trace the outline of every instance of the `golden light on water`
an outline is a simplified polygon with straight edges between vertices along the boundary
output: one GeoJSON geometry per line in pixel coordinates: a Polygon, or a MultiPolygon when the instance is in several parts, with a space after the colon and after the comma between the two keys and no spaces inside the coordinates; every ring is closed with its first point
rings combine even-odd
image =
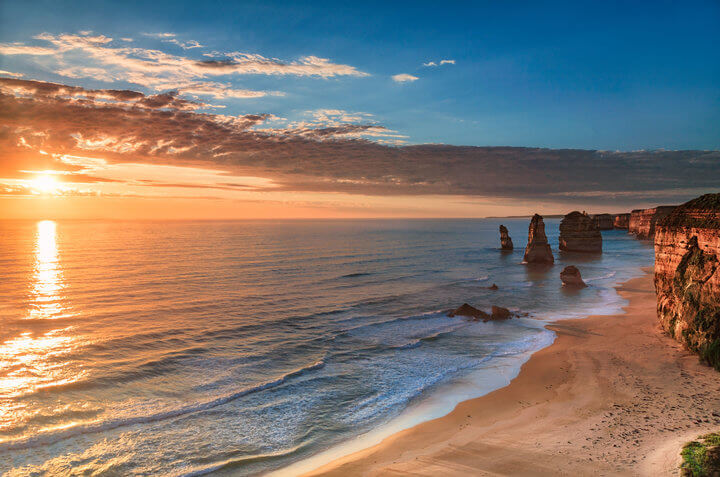
{"type": "Polygon", "coordinates": [[[62,269],[60,263],[57,242],[57,226],[54,221],[46,220],[37,223],[35,250],[34,279],[31,289],[31,302],[28,319],[53,319],[65,316],[66,311],[62,304],[63,298],[62,293],[64,286],[62,269]]]}

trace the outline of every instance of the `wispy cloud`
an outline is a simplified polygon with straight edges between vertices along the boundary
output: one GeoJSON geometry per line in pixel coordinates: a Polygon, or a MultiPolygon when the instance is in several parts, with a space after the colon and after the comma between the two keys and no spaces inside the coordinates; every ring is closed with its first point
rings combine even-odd
{"type": "Polygon", "coordinates": [[[24,44],[15,42],[17,43],[0,43],[0,54],[5,55],[32,55],[30,56],[52,55],[57,53],[56,49],[50,48],[24,45],[24,44]]]}
{"type": "Polygon", "coordinates": [[[453,59],[444,59],[437,62],[435,61],[431,61],[424,63],[423,64],[424,67],[435,67],[445,65],[455,65],[456,63],[457,62],[453,59]]]}
{"type": "Polygon", "coordinates": [[[12,77],[17,78],[23,77],[24,75],[20,73],[16,73],[3,70],[0,70],[0,75],[4,76],[8,76],[12,77]]]}
{"type": "Polygon", "coordinates": [[[419,79],[418,77],[408,74],[402,73],[404,74],[397,74],[392,76],[393,81],[400,83],[411,82],[413,82],[419,79]]]}
{"type": "MultiPolygon", "coordinates": [[[[215,97],[256,97],[278,93],[257,91],[251,93],[245,89],[235,89],[227,85],[209,82],[208,78],[230,74],[243,75],[276,75],[305,76],[327,78],[339,76],[363,77],[369,75],[352,66],[335,63],[328,59],[314,56],[305,56],[289,62],[252,53],[236,52],[220,52],[204,53],[205,59],[199,59],[167,53],[161,50],[127,46],[127,42],[118,43],[109,37],[85,31],[85,34],[60,34],[42,33],[34,38],[49,43],[50,47],[45,46],[25,45],[20,43],[0,44],[0,54],[13,55],[53,55],[57,64],[57,71],[61,74],[74,78],[86,77],[111,81],[125,81],[156,90],[194,90],[198,94],[202,91],[208,91],[208,95],[215,97]],[[76,55],[79,51],[85,55],[82,64],[77,64],[76,55]]],[[[181,42],[174,33],[147,33],[146,36],[173,43],[184,49],[194,49],[203,47],[197,41],[181,42]]]]}

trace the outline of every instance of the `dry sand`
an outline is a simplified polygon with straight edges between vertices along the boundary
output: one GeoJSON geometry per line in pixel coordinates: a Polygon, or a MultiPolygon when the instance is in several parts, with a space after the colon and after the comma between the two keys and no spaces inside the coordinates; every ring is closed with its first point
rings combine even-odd
{"type": "Polygon", "coordinates": [[[510,385],[482,397],[461,403],[447,416],[426,422],[386,438],[380,444],[329,463],[311,473],[329,475],[533,475],[677,475],[679,451],[683,443],[703,433],[720,429],[720,373],[700,363],[697,357],[682,349],[677,342],[662,334],[657,322],[652,274],[648,274],[621,285],[618,292],[629,301],[625,314],[561,321],[548,326],[559,334],[554,344],[534,354],[510,385]]]}

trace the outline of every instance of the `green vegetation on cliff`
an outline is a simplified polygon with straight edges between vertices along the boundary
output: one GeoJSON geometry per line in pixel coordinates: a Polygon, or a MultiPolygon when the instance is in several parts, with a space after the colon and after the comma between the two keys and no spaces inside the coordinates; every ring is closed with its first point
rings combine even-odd
{"type": "Polygon", "coordinates": [[[677,227],[700,228],[720,228],[720,193],[706,194],[683,204],[678,207],[669,215],[659,221],[658,225],[672,228],[677,227]],[[702,217],[694,217],[687,213],[695,211],[703,212],[702,217]]]}
{"type": "Polygon", "coordinates": [[[681,467],[682,475],[690,477],[709,477],[720,471],[720,433],[712,433],[700,437],[696,440],[685,445],[681,453],[683,460],[681,467]]]}

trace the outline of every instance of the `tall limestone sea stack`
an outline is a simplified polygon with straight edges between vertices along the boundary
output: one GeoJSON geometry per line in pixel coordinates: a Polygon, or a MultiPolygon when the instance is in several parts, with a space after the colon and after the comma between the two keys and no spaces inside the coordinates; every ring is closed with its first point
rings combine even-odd
{"type": "Polygon", "coordinates": [[[559,248],[563,251],[573,252],[594,253],[602,253],[602,235],[594,219],[588,215],[577,211],[573,211],[565,216],[560,224],[559,248]]]}
{"type": "Polygon", "coordinates": [[[529,226],[528,243],[526,247],[523,261],[529,264],[554,264],[554,258],[545,233],[545,226],[542,216],[535,214],[532,218],[529,226]]]}
{"type": "Polygon", "coordinates": [[[720,371],[720,194],[707,194],[677,207],[671,214],[657,223],[655,227],[655,282],[658,318],[665,331],[693,351],[698,353],[702,359],[720,371]]]}
{"type": "Polygon", "coordinates": [[[513,248],[513,243],[511,238],[508,233],[508,229],[504,225],[500,225],[499,228],[501,244],[501,250],[508,251],[512,251],[514,247],[513,248]]]}

